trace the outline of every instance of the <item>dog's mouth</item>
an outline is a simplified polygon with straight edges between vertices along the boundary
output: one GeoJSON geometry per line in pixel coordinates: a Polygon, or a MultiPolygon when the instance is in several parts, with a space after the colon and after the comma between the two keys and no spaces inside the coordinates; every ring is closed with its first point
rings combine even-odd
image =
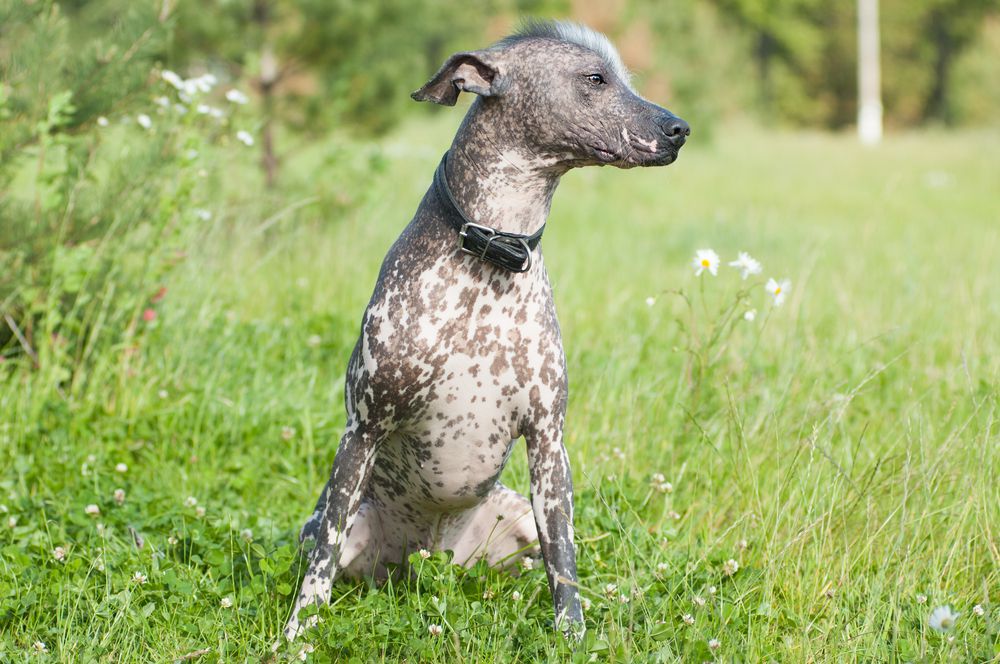
{"type": "Polygon", "coordinates": [[[629,144],[622,149],[614,150],[601,146],[591,146],[599,165],[611,165],[619,168],[626,169],[637,167],[666,166],[676,161],[679,155],[680,146],[675,146],[669,143],[665,143],[652,149],[643,144],[629,144]]]}

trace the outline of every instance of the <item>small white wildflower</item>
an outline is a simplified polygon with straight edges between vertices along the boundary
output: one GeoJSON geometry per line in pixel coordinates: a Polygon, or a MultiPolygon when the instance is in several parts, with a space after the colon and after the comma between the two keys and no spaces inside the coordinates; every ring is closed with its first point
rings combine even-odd
{"type": "Polygon", "coordinates": [[[629,596],[625,594],[620,594],[619,598],[618,599],[619,603],[624,604],[628,604],[630,600],[629,596]]]}
{"type": "Polygon", "coordinates": [[[697,606],[701,607],[705,606],[706,601],[702,596],[697,595],[692,598],[693,603],[697,606]]]}
{"type": "Polygon", "coordinates": [[[717,275],[720,259],[717,253],[711,249],[698,249],[691,265],[695,268],[696,276],[701,276],[704,271],[708,270],[713,276],[717,275]]]}
{"type": "Polygon", "coordinates": [[[99,507],[95,504],[89,504],[84,509],[85,513],[91,516],[99,516],[101,512],[99,507]]]}
{"type": "Polygon", "coordinates": [[[95,527],[95,529],[98,534],[103,536],[106,530],[106,526],[102,523],[97,523],[95,527]]]}
{"type": "Polygon", "coordinates": [[[443,629],[440,625],[436,624],[432,624],[428,626],[428,630],[431,636],[436,637],[442,635],[443,629]]]}
{"type": "Polygon", "coordinates": [[[124,489],[119,488],[114,491],[113,496],[115,502],[119,505],[123,505],[126,496],[124,489]]]}
{"type": "Polygon", "coordinates": [[[240,537],[245,541],[249,542],[253,540],[253,534],[251,529],[246,528],[240,531],[240,537]]]}
{"type": "Polygon", "coordinates": [[[667,572],[669,568],[668,564],[664,562],[661,562],[657,564],[656,568],[658,573],[663,573],[667,572]]]}
{"type": "Polygon", "coordinates": [[[741,550],[742,551],[746,550],[748,547],[748,541],[745,539],[740,539],[736,544],[737,549],[741,550]]]}
{"type": "Polygon", "coordinates": [[[310,653],[314,652],[314,646],[307,643],[302,646],[296,657],[301,661],[306,661],[310,653]]]}
{"type": "Polygon", "coordinates": [[[36,641],[33,645],[34,650],[38,652],[45,653],[49,652],[47,647],[45,643],[40,641],[36,641]]]}
{"type": "Polygon", "coordinates": [[[164,96],[160,96],[155,98],[154,102],[159,106],[163,108],[169,108],[171,104],[170,100],[164,96]]]}
{"type": "Polygon", "coordinates": [[[655,305],[656,300],[654,297],[650,296],[645,299],[645,302],[647,306],[651,307],[655,305]]]}
{"type": "Polygon", "coordinates": [[[115,471],[121,474],[125,474],[128,470],[128,466],[124,463],[118,463],[115,467],[115,471]]]}
{"type": "Polygon", "coordinates": [[[197,505],[198,501],[194,496],[190,496],[185,499],[184,504],[185,507],[193,507],[197,505]]]}
{"type": "Polygon", "coordinates": [[[17,523],[17,518],[14,516],[10,516],[7,521],[8,528],[12,529],[16,527],[17,523]]]}
{"type": "Polygon", "coordinates": [[[617,592],[617,585],[614,583],[609,583],[605,586],[604,591],[605,595],[609,598],[613,597],[617,592]]]}
{"type": "Polygon", "coordinates": [[[581,599],[581,606],[584,611],[589,611],[592,605],[591,600],[585,597],[581,599]]]}
{"type": "Polygon", "coordinates": [[[236,138],[245,145],[249,147],[254,145],[254,139],[251,134],[244,130],[239,130],[236,134],[236,138]]]}
{"type": "Polygon", "coordinates": [[[167,537],[167,542],[169,546],[175,546],[178,542],[177,538],[172,535],[167,537]]]}
{"type": "Polygon", "coordinates": [[[484,592],[482,596],[483,600],[490,600],[494,598],[495,594],[493,590],[489,588],[487,588],[484,592]]]}
{"type": "Polygon", "coordinates": [[[244,105],[248,103],[249,99],[244,93],[236,89],[230,89],[225,93],[225,98],[232,103],[240,105],[244,105]]]}
{"type": "Polygon", "coordinates": [[[202,221],[208,221],[212,219],[212,213],[208,210],[202,208],[198,208],[194,210],[195,217],[202,221]]]}
{"type": "Polygon", "coordinates": [[[684,614],[682,617],[683,622],[688,625],[693,625],[695,621],[694,617],[690,614],[684,614]]]}
{"type": "Polygon", "coordinates": [[[170,85],[179,90],[184,87],[183,79],[173,71],[169,70],[164,70],[161,74],[161,78],[170,85]]]}
{"type": "Polygon", "coordinates": [[[317,347],[321,344],[322,340],[319,335],[312,335],[307,338],[307,345],[310,347],[317,347]]]}
{"type": "Polygon", "coordinates": [[[926,603],[928,597],[924,594],[917,594],[916,596],[916,600],[918,604],[922,604],[926,603]]]}
{"type": "Polygon", "coordinates": [[[746,311],[743,315],[744,320],[750,322],[754,321],[757,315],[757,309],[751,309],[746,311]]]}
{"type": "Polygon", "coordinates": [[[741,272],[741,277],[744,281],[752,274],[758,274],[763,270],[760,262],[753,258],[746,252],[739,252],[737,260],[730,262],[729,266],[739,269],[741,272]]]}
{"type": "Polygon", "coordinates": [[[97,118],[97,124],[102,127],[106,127],[110,124],[108,120],[105,116],[101,116],[97,118]]]}
{"type": "Polygon", "coordinates": [[[717,589],[715,586],[709,586],[707,590],[708,594],[715,596],[717,589]]]}
{"type": "Polygon", "coordinates": [[[523,569],[529,571],[533,569],[534,565],[534,560],[529,557],[525,557],[521,559],[521,565],[523,569]]]}
{"type": "Polygon", "coordinates": [[[765,288],[773,297],[773,302],[774,306],[781,306],[784,301],[791,286],[791,282],[787,279],[784,279],[779,282],[770,277],[765,287],[765,288]]]}
{"type": "Polygon", "coordinates": [[[418,553],[421,558],[425,560],[430,558],[431,554],[428,550],[421,548],[418,553]]]}
{"type": "Polygon", "coordinates": [[[708,641],[708,646],[713,652],[717,650],[721,647],[721,642],[717,639],[713,638],[708,641]]]}
{"type": "Polygon", "coordinates": [[[941,606],[934,609],[929,617],[928,624],[931,628],[937,631],[943,632],[951,630],[954,626],[960,614],[952,611],[949,605],[941,606]]]}
{"type": "Polygon", "coordinates": [[[206,512],[206,508],[202,506],[198,506],[195,510],[195,514],[197,518],[201,518],[205,516],[206,512]]]}
{"type": "Polygon", "coordinates": [[[677,512],[673,510],[669,510],[667,514],[668,517],[674,520],[679,520],[682,516],[677,512]]]}
{"type": "Polygon", "coordinates": [[[286,441],[291,440],[295,436],[296,432],[295,428],[288,426],[283,426],[281,430],[281,438],[286,441]]]}
{"type": "Polygon", "coordinates": [[[151,129],[152,125],[152,120],[148,115],[144,114],[139,114],[136,118],[137,123],[142,127],[147,130],[151,129]]]}
{"type": "Polygon", "coordinates": [[[0,514],[7,514],[9,510],[5,504],[0,504],[0,514]]]}
{"type": "Polygon", "coordinates": [[[133,581],[141,586],[147,582],[147,576],[141,572],[136,571],[133,576],[133,581]]]}
{"type": "Polygon", "coordinates": [[[626,456],[624,452],[618,447],[614,447],[612,450],[612,455],[616,458],[620,460],[625,460],[626,456]]]}
{"type": "Polygon", "coordinates": [[[518,591],[513,591],[511,595],[511,599],[514,601],[519,601],[521,598],[521,593],[518,591]]]}
{"type": "Polygon", "coordinates": [[[220,604],[222,608],[231,608],[233,605],[233,601],[232,597],[228,596],[220,599],[220,604]]]}
{"type": "Polygon", "coordinates": [[[167,390],[163,389],[160,389],[157,394],[160,399],[164,399],[168,398],[169,394],[167,390]]]}
{"type": "Polygon", "coordinates": [[[981,617],[985,615],[985,609],[980,605],[978,604],[973,607],[972,611],[976,616],[981,617]]]}
{"type": "Polygon", "coordinates": [[[722,569],[723,573],[727,576],[732,576],[739,570],[739,565],[737,561],[733,559],[728,559],[723,565],[722,569]]]}
{"type": "Polygon", "coordinates": [[[60,562],[64,561],[65,557],[65,550],[62,546],[58,546],[53,549],[52,554],[55,559],[60,562]]]}

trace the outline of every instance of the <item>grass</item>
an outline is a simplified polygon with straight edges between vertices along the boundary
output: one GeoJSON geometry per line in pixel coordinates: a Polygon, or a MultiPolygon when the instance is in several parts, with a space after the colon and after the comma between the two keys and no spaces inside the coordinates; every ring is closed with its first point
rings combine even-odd
{"type": "MultiPolygon", "coordinates": [[[[514,578],[485,569],[452,567],[444,554],[416,563],[415,579],[381,587],[339,581],[320,627],[274,656],[293,660],[307,642],[316,661],[879,661],[1000,661],[1000,408],[1000,260],[1000,213],[995,186],[996,132],[924,133],[892,137],[878,150],[861,149],[847,136],[775,132],[734,125],[706,145],[694,141],[669,169],[621,172],[602,168],[570,173],[558,192],[544,246],[563,327],[572,387],[566,438],[576,483],[578,554],[589,633],[575,653],[551,630],[551,604],[541,569],[514,578]],[[791,278],[792,292],[783,307],[771,308],[760,276],[744,282],[725,265],[717,277],[694,277],[689,257],[708,246],[730,261],[743,249],[763,261],[766,276],[791,278]],[[954,631],[940,635],[926,624],[932,608],[946,603],[961,613],[954,631]],[[672,490],[650,484],[653,473],[663,473],[672,490]],[[748,307],[760,311],[752,323],[741,318],[748,307]]],[[[280,195],[255,194],[260,174],[220,153],[229,192],[177,271],[139,348],[105,348],[85,379],[62,391],[49,373],[13,356],[0,366],[0,517],[0,585],[0,659],[7,661],[240,661],[267,658],[287,616],[301,569],[294,540],[324,481],[343,423],[342,376],[383,252],[412,214],[459,115],[411,124],[378,145],[349,146],[352,157],[374,165],[371,177],[344,189],[331,162],[348,154],[342,141],[309,146],[290,166],[280,195]],[[314,199],[332,188],[349,204],[334,216],[314,199]]],[[[519,446],[503,481],[526,492],[527,467],[519,446]]]]}

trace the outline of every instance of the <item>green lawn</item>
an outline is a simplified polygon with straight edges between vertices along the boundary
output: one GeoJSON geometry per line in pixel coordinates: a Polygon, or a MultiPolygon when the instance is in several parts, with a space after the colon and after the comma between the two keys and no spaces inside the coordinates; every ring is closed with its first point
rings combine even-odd
{"type": "MultiPolygon", "coordinates": [[[[443,554],[419,563],[413,580],[381,587],[340,581],[317,629],[278,650],[277,661],[293,660],[308,643],[313,661],[557,661],[1000,662],[1000,207],[997,132],[926,132],[892,138],[876,150],[859,148],[851,136],[787,133],[733,125],[700,144],[697,131],[675,166],[653,170],[587,169],[564,177],[543,244],[563,327],[571,385],[566,441],[576,482],[578,557],[589,633],[574,654],[551,629],[551,606],[543,570],[512,577],[483,569],[449,566],[443,554]],[[693,275],[694,251],[710,247],[724,258],[718,277],[693,275]],[[764,273],[743,282],[727,262],[746,250],[763,263],[764,273]],[[960,612],[954,629],[941,634],[927,626],[931,611],[941,604],[960,612]],[[762,284],[769,276],[793,282],[784,306],[772,307],[762,284]],[[650,483],[659,472],[671,486],[650,483]]],[[[343,423],[342,376],[382,255],[416,207],[459,116],[458,112],[411,122],[377,146],[322,142],[289,157],[281,194],[258,193],[260,176],[247,152],[220,152],[214,163],[226,191],[155,305],[157,317],[135,346],[107,348],[72,385],[12,354],[0,371],[0,661],[261,661],[279,638],[301,571],[295,539],[323,484],[343,423]],[[336,162],[345,159],[373,164],[372,175],[341,182],[336,162]]],[[[503,481],[526,492],[527,467],[519,446],[503,481]]]]}

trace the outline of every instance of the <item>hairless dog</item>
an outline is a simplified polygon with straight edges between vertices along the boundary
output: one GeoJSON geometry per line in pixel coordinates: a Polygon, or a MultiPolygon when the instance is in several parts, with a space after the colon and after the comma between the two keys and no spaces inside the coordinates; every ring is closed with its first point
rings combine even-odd
{"type": "Polygon", "coordinates": [[[508,566],[541,552],[554,605],[556,629],[579,637],[584,632],[575,558],[572,479],[562,438],[567,399],[565,358],[550,285],[542,259],[540,238],[560,176],[572,168],[591,165],[652,166],[673,163],[690,130],[684,121],[637,95],[616,51],[604,36],[578,24],[536,21],[485,50],[454,53],[428,83],[412,94],[414,99],[452,106],[462,91],[477,94],[414,217],[386,255],[347,368],[345,395],[347,422],[328,481],[300,537],[316,541],[285,635],[294,639],[304,627],[297,616],[305,605],[328,602],[333,581],[339,574],[386,576],[386,563],[404,563],[411,552],[421,549],[454,551],[454,561],[469,565],[484,557],[491,565],[508,566]],[[530,473],[530,501],[498,481],[516,440],[525,437],[530,473]]]}

